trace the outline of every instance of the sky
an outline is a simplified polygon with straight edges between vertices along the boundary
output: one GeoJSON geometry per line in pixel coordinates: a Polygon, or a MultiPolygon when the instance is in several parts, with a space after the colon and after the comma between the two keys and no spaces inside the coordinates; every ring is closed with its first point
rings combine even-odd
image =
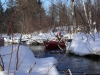
{"type": "MultiPolygon", "coordinates": [[[[47,10],[48,10],[49,7],[51,2],[49,1],[51,0],[41,0],[43,4],[44,9],[47,10]]],[[[1,1],[5,10],[6,7],[6,2],[9,0],[1,0],[1,1]]]]}
{"type": "MultiPolygon", "coordinates": [[[[52,3],[56,3],[57,1],[61,1],[59,0],[41,0],[43,4],[42,4],[46,12],[46,14],[48,14],[49,8],[52,3]]],[[[63,3],[67,5],[65,6],[69,6],[70,4],[70,0],[61,0],[62,2],[63,3]]]]}
{"type": "Polygon", "coordinates": [[[41,0],[43,4],[42,5],[46,12],[46,14],[49,10],[49,7],[51,3],[50,0],[41,0]]]}
{"type": "MultiPolygon", "coordinates": [[[[43,6],[46,10],[50,5],[52,3],[54,3],[58,0],[41,0],[43,2],[43,6]]],[[[67,6],[68,5],[70,4],[70,0],[64,0],[66,1],[61,0],[64,4],[65,2],[67,6]]]]}
{"type": "Polygon", "coordinates": [[[50,1],[48,0],[41,0],[43,3],[43,7],[48,8],[50,4],[50,1]]]}
{"type": "MultiPolygon", "coordinates": [[[[46,12],[48,11],[49,7],[51,5],[51,3],[55,3],[57,0],[41,0],[43,4],[42,5],[46,11],[46,12]]],[[[5,4],[8,0],[1,0],[2,4],[3,4],[4,10],[6,8],[6,4],[5,4]]],[[[67,3],[66,1],[62,3],[67,3]]],[[[69,1],[69,0],[68,0],[69,1]]],[[[69,3],[69,2],[68,3],[69,3]]],[[[68,4],[67,5],[68,5],[68,4]]]]}
{"type": "Polygon", "coordinates": [[[4,10],[5,10],[7,6],[6,7],[6,2],[9,0],[1,0],[4,10]]]}

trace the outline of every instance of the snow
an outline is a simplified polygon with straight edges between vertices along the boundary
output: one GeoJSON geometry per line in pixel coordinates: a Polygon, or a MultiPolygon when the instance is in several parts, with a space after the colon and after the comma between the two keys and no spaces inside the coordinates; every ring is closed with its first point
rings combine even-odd
{"type": "Polygon", "coordinates": [[[10,46],[6,46],[6,47],[1,46],[0,49],[0,53],[3,59],[4,64],[5,68],[5,71],[0,71],[0,75],[8,75],[8,65],[11,57],[10,58],[11,54],[12,51],[12,59],[10,65],[10,73],[9,75],[14,75],[15,72],[16,74],[17,75],[29,75],[29,71],[31,67],[32,68],[33,66],[32,75],[45,75],[47,73],[49,75],[59,75],[59,73],[56,68],[57,62],[57,60],[56,59],[52,57],[44,58],[37,58],[39,59],[35,58],[35,57],[31,50],[27,47],[22,45],[20,45],[18,55],[18,59],[19,57],[18,61],[18,65],[19,67],[17,71],[15,70],[16,66],[16,59],[17,61],[16,55],[18,54],[16,54],[18,50],[18,45],[14,45],[10,46]],[[36,63],[34,66],[35,61],[36,63]],[[49,68],[50,70],[48,73],[49,68]]]}
{"type": "MultiPolygon", "coordinates": [[[[20,41],[20,37],[21,39],[21,41],[26,41],[26,44],[29,45],[36,41],[40,43],[43,43],[44,40],[50,40],[54,38],[57,33],[58,32],[54,32],[51,31],[46,33],[39,32],[41,33],[36,33],[36,32],[29,34],[22,34],[22,37],[20,33],[16,33],[12,35],[14,36],[10,35],[9,36],[5,34],[2,35],[3,39],[4,37],[4,42],[7,43],[13,43],[11,42],[15,43],[19,43],[20,41]]],[[[68,34],[67,32],[67,34],[64,32],[62,33],[66,39],[70,39],[73,38],[74,34],[68,34]]]]}
{"type": "MultiPolygon", "coordinates": [[[[69,51],[75,54],[83,56],[83,55],[92,54],[100,55],[100,42],[99,44],[100,38],[99,33],[95,32],[95,31],[94,29],[94,33],[89,34],[85,34],[80,32],[76,34],[68,34],[66,31],[66,34],[64,30],[63,34],[65,39],[73,39],[70,47],[68,46],[67,45],[66,50],[71,50],[69,51]]],[[[10,36],[10,39],[7,35],[3,35],[5,42],[11,42],[9,43],[14,42],[19,43],[19,41],[21,36],[21,38],[21,41],[26,41],[26,44],[29,44],[27,45],[31,44],[36,41],[40,43],[43,43],[44,40],[50,40],[54,38],[57,33],[58,32],[53,32],[51,31],[46,33],[42,33],[41,31],[39,32],[37,34],[37,32],[30,34],[22,34],[22,36],[22,38],[20,33],[19,35],[18,33],[17,33],[13,35],[13,42],[12,40],[12,36],[10,36]]]]}
{"type": "MultiPolygon", "coordinates": [[[[88,34],[86,34],[79,32],[76,34],[68,34],[66,31],[66,34],[64,30],[63,34],[65,39],[73,39],[71,43],[71,45],[66,47],[66,50],[68,50],[73,53],[78,55],[85,56],[83,55],[93,54],[100,55],[100,41],[99,43],[100,39],[99,33],[95,32],[95,31],[94,29],[94,33],[88,34]]],[[[53,32],[51,31],[46,33],[42,33],[41,30],[39,34],[39,31],[37,34],[37,32],[30,34],[22,34],[22,36],[21,38],[21,34],[16,33],[16,34],[13,35],[13,42],[19,43],[20,38],[20,36],[22,41],[26,41],[26,45],[27,43],[28,45],[34,43],[32,42],[36,41],[40,43],[43,43],[44,40],[50,40],[54,38],[57,33],[58,32],[53,32]]],[[[5,42],[8,42],[8,40],[11,44],[12,40],[11,35],[10,38],[6,35],[3,35],[5,42]]]]}
{"type": "Polygon", "coordinates": [[[93,55],[97,54],[95,55],[100,55],[100,37],[98,33],[91,34],[87,34],[81,33],[80,32],[76,34],[72,41],[70,48],[70,52],[71,52],[75,54],[82,56],[90,54],[95,54],[93,55]]]}

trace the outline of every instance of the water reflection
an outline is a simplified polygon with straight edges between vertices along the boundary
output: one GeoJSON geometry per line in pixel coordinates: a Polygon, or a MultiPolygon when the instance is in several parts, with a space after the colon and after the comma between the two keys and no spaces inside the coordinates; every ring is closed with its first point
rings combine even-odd
{"type": "Polygon", "coordinates": [[[44,51],[44,46],[38,45],[40,46],[34,45],[36,46],[30,45],[29,44],[29,48],[33,51],[44,51]]]}
{"type": "Polygon", "coordinates": [[[27,46],[32,50],[36,58],[37,57],[38,57],[39,54],[39,58],[44,58],[45,56],[44,48],[46,47],[40,45],[38,46],[34,45],[36,46],[31,45],[27,46]]]}

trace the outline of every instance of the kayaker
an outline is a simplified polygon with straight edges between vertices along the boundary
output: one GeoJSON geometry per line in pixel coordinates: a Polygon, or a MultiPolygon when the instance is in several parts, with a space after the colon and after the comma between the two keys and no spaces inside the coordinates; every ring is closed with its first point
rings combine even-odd
{"type": "Polygon", "coordinates": [[[62,36],[60,31],[59,31],[56,36],[53,40],[55,41],[59,41],[62,42],[63,40],[63,34],[62,36]]]}

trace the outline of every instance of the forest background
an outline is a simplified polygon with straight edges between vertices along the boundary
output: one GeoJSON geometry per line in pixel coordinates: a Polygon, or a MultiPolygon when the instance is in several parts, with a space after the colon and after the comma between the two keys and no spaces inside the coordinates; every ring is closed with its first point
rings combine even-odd
{"type": "Polygon", "coordinates": [[[99,30],[100,32],[100,26],[99,28],[100,20],[100,0],[67,0],[46,0],[44,1],[40,0],[5,0],[5,2],[0,1],[0,33],[7,33],[8,35],[12,33],[31,33],[35,31],[43,30],[45,32],[51,29],[52,27],[54,32],[55,30],[56,32],[55,27],[61,26],[65,26],[68,27],[68,32],[71,33],[72,33],[71,28],[69,27],[73,26],[74,32],[77,32],[79,28],[81,32],[83,32],[87,33],[91,31],[96,28],[98,32],[99,30]],[[49,4],[45,5],[45,1],[49,2],[49,4]],[[5,4],[6,5],[6,9],[5,10],[5,6],[4,8],[5,4]],[[45,7],[48,6],[47,8],[45,7]]]}

